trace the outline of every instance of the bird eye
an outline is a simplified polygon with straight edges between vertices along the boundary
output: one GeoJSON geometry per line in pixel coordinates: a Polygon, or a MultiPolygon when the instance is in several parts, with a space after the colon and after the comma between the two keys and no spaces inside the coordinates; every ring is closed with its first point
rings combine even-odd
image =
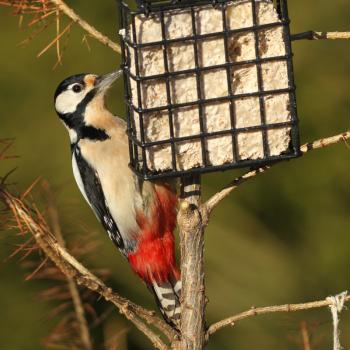
{"type": "Polygon", "coordinates": [[[76,93],[77,93],[81,92],[82,88],[83,87],[79,84],[75,84],[74,86],[73,84],[72,90],[76,93]]]}

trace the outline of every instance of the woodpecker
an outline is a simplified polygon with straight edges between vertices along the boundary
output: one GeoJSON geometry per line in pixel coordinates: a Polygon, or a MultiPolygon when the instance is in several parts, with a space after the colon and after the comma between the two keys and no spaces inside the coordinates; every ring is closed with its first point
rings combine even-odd
{"type": "Polygon", "coordinates": [[[128,167],[129,155],[125,121],[113,115],[105,106],[105,95],[111,85],[120,76],[121,70],[106,75],[82,74],[71,76],[59,84],[54,96],[55,110],[69,133],[71,148],[73,174],[79,189],[112,241],[129,262],[133,271],[144,281],[153,294],[165,320],[175,328],[179,327],[181,282],[174,251],[174,237],[173,233],[176,223],[176,207],[177,199],[175,186],[171,182],[163,181],[142,181],[128,167]]]}

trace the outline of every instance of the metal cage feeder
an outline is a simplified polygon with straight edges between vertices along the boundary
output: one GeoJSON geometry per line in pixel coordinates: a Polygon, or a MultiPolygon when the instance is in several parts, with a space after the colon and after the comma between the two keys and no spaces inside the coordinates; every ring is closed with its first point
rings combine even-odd
{"type": "Polygon", "coordinates": [[[178,176],[245,167],[256,168],[279,161],[294,158],[300,155],[299,136],[287,0],[256,0],[200,1],[175,1],[138,2],[138,10],[131,10],[125,3],[121,4],[122,65],[124,76],[130,158],[130,165],[134,172],[144,179],[178,176]]]}

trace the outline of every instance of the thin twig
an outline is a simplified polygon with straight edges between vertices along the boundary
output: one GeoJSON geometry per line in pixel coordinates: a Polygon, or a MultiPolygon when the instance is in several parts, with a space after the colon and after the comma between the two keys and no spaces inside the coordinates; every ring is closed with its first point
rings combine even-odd
{"type": "Polygon", "coordinates": [[[153,343],[154,347],[160,350],[168,350],[168,348],[162,340],[148,325],[154,326],[172,341],[176,335],[175,331],[151,311],[145,309],[114,292],[109,288],[97,277],[82,265],[59,244],[45,225],[36,220],[32,217],[30,209],[20,200],[4,190],[0,189],[0,194],[17,217],[22,221],[22,225],[27,227],[44,253],[53,261],[63,274],[74,279],[75,283],[83,286],[97,293],[105,299],[115,305],[121,314],[122,314],[138,328],[153,343]]]}
{"type": "MultiPolygon", "coordinates": [[[[254,316],[279,312],[295,312],[299,311],[312,309],[326,307],[332,304],[332,300],[327,299],[319,301],[296,304],[286,304],[282,305],[257,308],[254,307],[246,311],[225,319],[215,323],[210,326],[207,332],[207,336],[208,338],[213,334],[219,330],[227,326],[234,326],[236,322],[254,316]]],[[[350,296],[345,297],[345,301],[350,301],[350,296]]]]}
{"type": "Polygon", "coordinates": [[[32,279],[46,264],[48,259],[48,257],[45,257],[42,262],[38,265],[36,269],[27,276],[26,276],[25,280],[28,281],[32,279]]]}
{"type": "MultiPolygon", "coordinates": [[[[264,173],[273,166],[266,166],[249,172],[235,179],[221,190],[211,197],[203,206],[203,211],[206,216],[206,221],[207,221],[213,209],[225,198],[240,185],[244,183],[248,180],[253,178],[259,174],[264,173]]],[[[308,143],[301,146],[300,151],[304,154],[316,149],[327,147],[340,142],[345,141],[350,139],[350,131],[349,131],[333,136],[314,141],[315,142],[308,143]]]]}
{"type": "Polygon", "coordinates": [[[68,31],[69,31],[73,23],[74,22],[70,22],[61,33],[60,33],[41,51],[37,54],[37,58],[38,58],[44,54],[49,48],[59,41],[62,36],[68,31]]]}
{"type": "Polygon", "coordinates": [[[300,325],[300,329],[302,338],[303,350],[311,350],[310,336],[309,333],[307,323],[304,321],[302,321],[300,325]]]}
{"type": "Polygon", "coordinates": [[[315,149],[319,149],[336,144],[343,141],[345,142],[350,139],[350,130],[346,131],[346,132],[329,137],[317,140],[310,143],[304,144],[300,149],[303,154],[315,149]]]}
{"type": "Polygon", "coordinates": [[[293,41],[302,40],[329,40],[350,39],[350,32],[326,32],[312,31],[308,31],[306,32],[294,34],[290,37],[293,41]]]}
{"type": "Polygon", "coordinates": [[[7,155],[8,150],[13,146],[14,142],[14,140],[12,139],[0,139],[0,145],[4,145],[3,147],[0,151],[0,160],[10,159],[17,158],[19,157],[17,156],[11,156],[7,155]]]}
{"type": "Polygon", "coordinates": [[[49,0],[54,4],[66,15],[85,30],[89,35],[93,37],[114,51],[120,54],[121,53],[121,49],[119,45],[111,40],[100,32],[94,27],[81,18],[75,11],[65,4],[65,2],[61,0],[49,0]]]}
{"type": "MultiPolygon", "coordinates": [[[[0,1],[0,6],[5,6],[13,8],[15,10],[15,14],[20,16],[20,19],[23,20],[23,16],[32,14],[37,15],[29,24],[29,26],[37,22],[42,22],[45,18],[58,11],[60,11],[72,20],[72,22],[77,24],[92,37],[119,54],[121,53],[120,45],[110,39],[84,20],[71,8],[62,0],[45,0],[44,5],[50,4],[50,7],[45,7],[34,5],[28,0],[18,1],[9,0],[5,1],[0,1]]],[[[60,61],[59,46],[59,42],[56,38],[51,44],[56,44],[57,48],[59,61],[60,61]]],[[[44,24],[43,28],[46,29],[47,25],[44,24]]],[[[58,23],[58,18],[56,21],[56,26],[58,23]]]]}
{"type": "Polygon", "coordinates": [[[30,14],[35,13],[42,12],[42,7],[37,5],[35,5],[28,1],[20,0],[2,0],[4,1],[0,1],[0,5],[10,7],[14,9],[16,14],[30,14]]]}
{"type": "MultiPolygon", "coordinates": [[[[79,327],[80,333],[80,338],[82,343],[85,350],[92,350],[93,348],[90,334],[88,324],[87,322],[83,305],[77,286],[72,277],[66,276],[67,281],[69,290],[73,303],[75,312],[79,327]]],[[[54,234],[56,238],[58,243],[64,248],[66,247],[61,228],[59,218],[54,199],[49,183],[46,180],[43,184],[43,187],[47,195],[48,207],[48,215],[50,219],[51,223],[51,227],[54,234]]]]}
{"type": "Polygon", "coordinates": [[[45,15],[39,16],[35,18],[30,22],[28,23],[28,27],[30,27],[39,22],[41,22],[48,17],[55,13],[57,14],[58,9],[54,9],[56,10],[53,10],[44,14],[45,15]]]}
{"type": "Polygon", "coordinates": [[[18,44],[18,46],[23,46],[28,44],[37,36],[44,31],[53,23],[54,23],[54,19],[49,22],[42,25],[39,29],[35,31],[25,39],[18,44]]]}
{"type": "MultiPolygon", "coordinates": [[[[60,40],[59,38],[56,42],[56,48],[57,60],[58,64],[62,65],[61,55],[60,46],[60,40]]],[[[60,14],[58,9],[57,8],[56,15],[56,32],[57,38],[60,34],[60,14]]]]}

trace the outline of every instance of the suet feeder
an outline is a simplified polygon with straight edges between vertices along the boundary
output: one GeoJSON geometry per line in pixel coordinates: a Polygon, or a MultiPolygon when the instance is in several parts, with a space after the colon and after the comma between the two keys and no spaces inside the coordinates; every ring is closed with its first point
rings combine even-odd
{"type": "Polygon", "coordinates": [[[125,4],[121,3],[122,66],[123,64],[131,168],[144,179],[151,179],[246,167],[254,168],[299,156],[299,139],[288,12],[286,0],[180,1],[170,1],[138,2],[138,10],[132,10],[125,4]]]}

